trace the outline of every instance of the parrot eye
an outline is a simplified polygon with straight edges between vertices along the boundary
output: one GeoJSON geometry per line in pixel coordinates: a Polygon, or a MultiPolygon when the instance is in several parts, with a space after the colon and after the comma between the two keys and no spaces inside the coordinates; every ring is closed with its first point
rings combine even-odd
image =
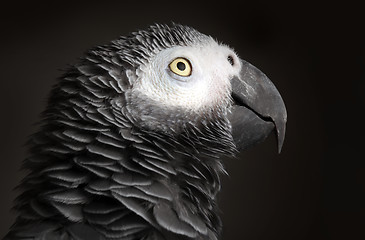
{"type": "Polygon", "coordinates": [[[190,62],[187,59],[179,57],[172,61],[169,65],[170,70],[174,73],[180,76],[186,77],[191,75],[192,69],[190,62]]]}

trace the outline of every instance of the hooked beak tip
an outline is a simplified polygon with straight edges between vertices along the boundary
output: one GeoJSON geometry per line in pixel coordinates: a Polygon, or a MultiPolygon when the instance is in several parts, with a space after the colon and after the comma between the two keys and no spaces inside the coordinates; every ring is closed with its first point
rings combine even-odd
{"type": "Polygon", "coordinates": [[[278,153],[281,153],[284,142],[286,129],[286,115],[284,118],[280,119],[273,119],[273,121],[275,125],[276,133],[278,148],[278,153]]]}
{"type": "Polygon", "coordinates": [[[280,131],[277,127],[276,129],[277,138],[278,144],[278,153],[280,154],[281,152],[285,137],[285,128],[284,128],[281,130],[280,131]]]}

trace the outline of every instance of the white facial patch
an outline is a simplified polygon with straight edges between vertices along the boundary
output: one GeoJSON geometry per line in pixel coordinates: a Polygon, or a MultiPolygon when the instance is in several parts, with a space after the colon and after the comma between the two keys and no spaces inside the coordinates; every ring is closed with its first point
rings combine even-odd
{"type": "Polygon", "coordinates": [[[141,66],[137,73],[138,78],[133,87],[133,91],[137,91],[144,94],[149,98],[160,103],[165,106],[180,107],[196,111],[209,107],[216,106],[228,103],[231,89],[230,79],[233,75],[237,75],[241,67],[239,59],[231,49],[224,45],[220,45],[211,38],[211,41],[195,46],[177,46],[161,51],[151,58],[149,62],[141,66]],[[189,61],[191,65],[191,74],[188,76],[180,76],[172,71],[169,67],[170,63],[178,58],[183,58],[189,61]],[[227,59],[233,60],[233,67],[232,62],[227,59]]]}

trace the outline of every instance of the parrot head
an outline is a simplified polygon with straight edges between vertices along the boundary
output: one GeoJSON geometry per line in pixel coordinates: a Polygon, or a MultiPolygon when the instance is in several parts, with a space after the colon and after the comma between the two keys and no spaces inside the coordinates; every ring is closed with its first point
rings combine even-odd
{"type": "Polygon", "coordinates": [[[267,76],[258,69],[238,56],[234,50],[225,45],[217,43],[212,37],[203,34],[191,28],[178,25],[173,25],[173,31],[155,24],[147,31],[140,31],[133,37],[137,48],[128,49],[122,53],[127,56],[140,56],[136,59],[131,59],[130,62],[136,66],[136,71],[130,71],[129,78],[131,82],[131,89],[125,94],[128,96],[129,108],[137,124],[145,128],[178,134],[189,125],[199,126],[203,122],[214,119],[227,117],[229,123],[236,150],[240,151],[264,140],[274,128],[276,131],[279,153],[283,144],[287,117],[285,105],[277,89],[267,76]]]}

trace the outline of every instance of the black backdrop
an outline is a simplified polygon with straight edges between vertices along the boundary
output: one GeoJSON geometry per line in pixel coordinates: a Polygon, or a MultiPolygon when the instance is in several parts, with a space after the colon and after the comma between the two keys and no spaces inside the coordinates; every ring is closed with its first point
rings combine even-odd
{"type": "Polygon", "coordinates": [[[105,43],[129,32],[147,27],[151,23],[168,23],[172,21],[192,26],[235,48],[240,57],[254,64],[269,76],[281,92],[288,110],[287,138],[281,155],[276,153],[274,136],[270,136],[266,142],[243,153],[236,159],[224,161],[230,176],[224,178],[220,202],[224,227],[223,240],[248,239],[252,240],[271,239],[365,239],[365,164],[362,149],[364,144],[365,76],[365,22],[361,5],[355,6],[349,1],[342,3],[312,3],[308,1],[286,4],[275,1],[260,2],[256,1],[226,2],[214,1],[201,3],[178,0],[161,2],[156,1],[128,3],[123,1],[77,2],[63,2],[59,1],[1,5],[1,53],[1,69],[0,74],[1,96],[0,220],[0,237],[6,233],[14,218],[14,213],[9,211],[16,192],[12,191],[23,175],[18,169],[26,151],[22,145],[30,134],[35,131],[39,113],[43,110],[50,88],[67,64],[75,63],[80,55],[90,47],[105,43]]]}

